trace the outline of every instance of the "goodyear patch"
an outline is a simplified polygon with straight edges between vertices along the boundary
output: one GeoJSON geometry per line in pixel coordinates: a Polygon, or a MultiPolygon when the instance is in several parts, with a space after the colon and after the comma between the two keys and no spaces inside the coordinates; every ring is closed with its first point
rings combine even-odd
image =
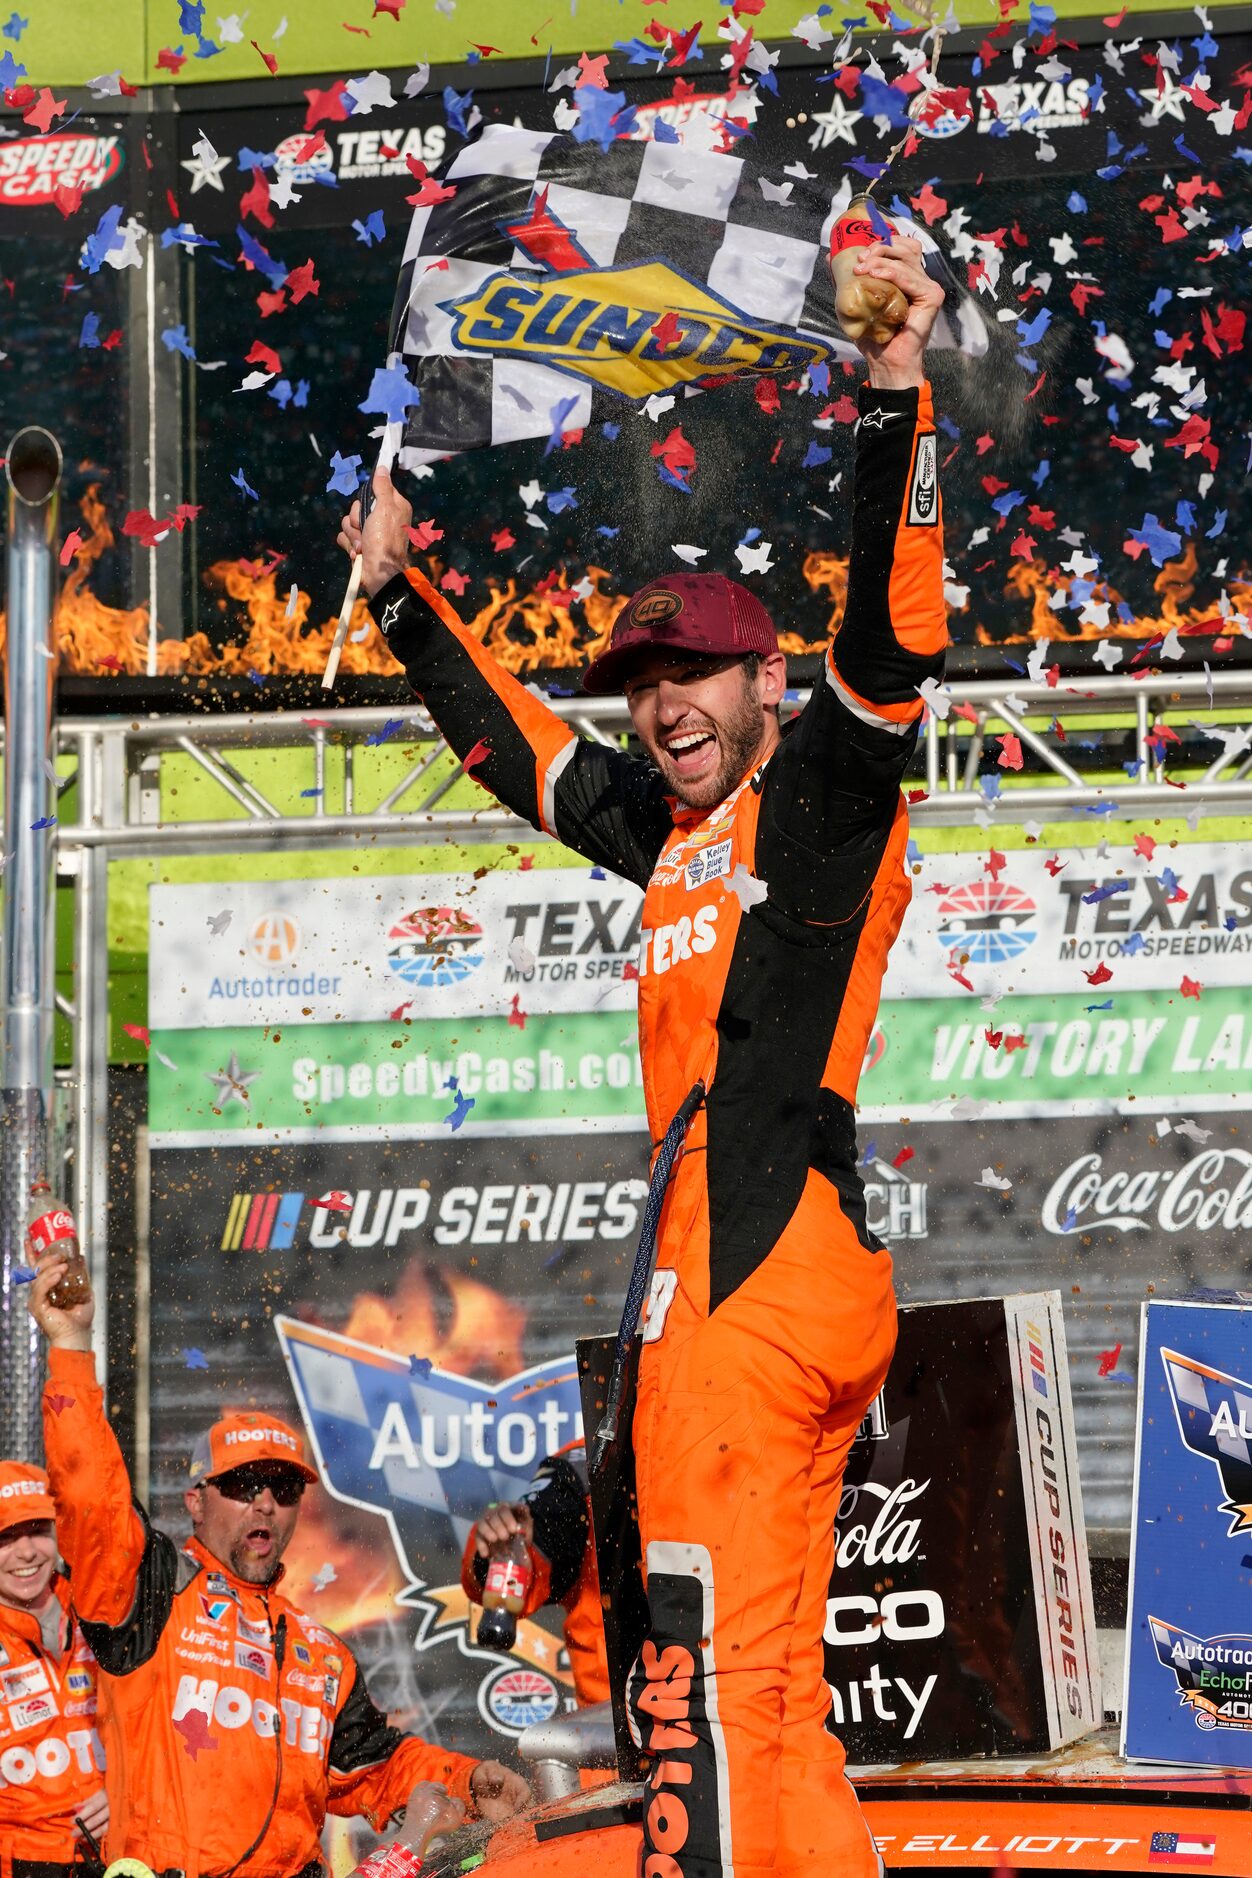
{"type": "Polygon", "coordinates": [[[635,403],[682,381],[725,379],[747,373],[795,373],[832,357],[829,346],[822,341],[749,318],[706,287],[695,283],[660,258],[632,265],[526,279],[502,272],[490,277],[471,293],[443,305],[453,322],[452,343],[463,354],[525,357],[586,380],[635,403]]]}

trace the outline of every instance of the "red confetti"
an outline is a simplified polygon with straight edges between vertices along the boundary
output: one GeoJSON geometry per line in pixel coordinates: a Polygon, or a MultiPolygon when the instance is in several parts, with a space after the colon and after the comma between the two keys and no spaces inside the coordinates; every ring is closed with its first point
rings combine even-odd
{"type": "Polygon", "coordinates": [[[321,121],[345,121],[349,114],[348,104],[345,100],[346,80],[336,79],[326,91],[306,90],[304,95],[309,103],[304,128],[309,132],[321,121]]]}
{"type": "Polygon", "coordinates": [[[308,295],[318,295],[320,288],[314,273],[314,263],[311,259],[301,266],[290,271],[285,284],[290,293],[293,304],[298,304],[308,295]]]}
{"type": "Polygon", "coordinates": [[[261,48],[256,40],[251,40],[250,44],[262,60],[272,76],[277,74],[278,68],[278,61],[275,55],[265,51],[261,48]]]}
{"type": "Polygon", "coordinates": [[[195,1709],[172,1723],[174,1730],[182,1735],[189,1757],[195,1762],[200,1751],[216,1750],[220,1744],[210,1731],[208,1723],[202,1711],[195,1709]]]}
{"type": "Polygon", "coordinates": [[[389,1020],[395,1022],[402,1021],[406,1012],[411,1008],[414,1000],[407,1000],[389,1013],[389,1020]]]}
{"type": "Polygon", "coordinates": [[[440,586],[442,590],[455,592],[459,596],[463,595],[469,585],[470,577],[454,569],[448,569],[443,575],[440,582],[440,586]]]}
{"type": "Polygon", "coordinates": [[[1102,1351],[1099,1356],[1097,1373],[1099,1377],[1108,1376],[1116,1367],[1122,1348],[1122,1343],[1118,1342],[1111,1350],[1102,1351]]]}
{"type": "Polygon", "coordinates": [[[902,1167],[915,1156],[915,1152],[910,1146],[904,1146],[893,1159],[892,1166],[898,1169],[902,1167]]]}
{"type": "Polygon", "coordinates": [[[998,766],[1020,772],[1023,767],[1023,755],[1019,737],[1012,733],[1007,733],[995,739],[1001,746],[1000,754],[997,760],[998,766]]]}
{"type": "Polygon", "coordinates": [[[516,538],[507,527],[492,533],[491,538],[494,551],[498,553],[506,551],[516,545],[516,538]]]}
{"type": "Polygon", "coordinates": [[[1202,987],[1201,983],[1184,975],[1182,979],[1180,990],[1183,997],[1199,1000],[1202,992],[1202,987]]]}
{"type": "Polygon", "coordinates": [[[993,849],[989,852],[989,858],[984,864],[983,871],[991,874],[993,880],[998,880],[1000,874],[1007,866],[1006,855],[993,849]]]}
{"type": "Polygon", "coordinates": [[[56,1393],[47,1393],[44,1398],[47,1407],[51,1409],[54,1414],[59,1415],[64,1409],[75,1405],[76,1399],[56,1393]]]}
{"type": "Polygon", "coordinates": [[[251,172],[253,180],[252,185],[241,198],[239,206],[241,215],[245,217],[250,216],[268,230],[275,226],[273,215],[269,208],[270,188],[263,171],[258,167],[253,167],[251,172]]]}
{"type": "Polygon", "coordinates": [[[280,355],[276,350],[256,339],[245,357],[245,363],[260,365],[269,372],[278,373],[282,370],[280,355]]]}
{"type": "Polygon", "coordinates": [[[436,541],[443,539],[444,531],[435,526],[432,520],[423,520],[415,527],[408,530],[410,540],[415,549],[422,551],[428,548],[436,541]]]}
{"type": "Polygon", "coordinates": [[[122,1028],[125,1034],[134,1040],[141,1043],[145,1048],[150,1048],[151,1044],[150,1032],[147,1027],[135,1024],[124,1024],[122,1028]]]}
{"type": "Polygon", "coordinates": [[[62,567],[67,566],[74,555],[81,546],[83,541],[81,531],[75,529],[66,539],[60,552],[59,561],[62,567]]]}
{"type": "Polygon", "coordinates": [[[622,976],[624,981],[635,980],[639,980],[639,973],[638,969],[632,961],[626,961],[623,966],[622,976]]]}
{"type": "Polygon", "coordinates": [[[524,1030],[526,1021],[526,1014],[520,1010],[520,995],[515,993],[512,998],[508,1022],[509,1026],[524,1030]]]}
{"type": "Polygon", "coordinates": [[[25,123],[34,125],[44,135],[49,131],[54,120],[64,113],[67,99],[56,100],[49,88],[45,87],[40,90],[37,100],[24,115],[23,119],[25,123]]]}
{"type": "Polygon", "coordinates": [[[1103,985],[1112,979],[1113,975],[1107,963],[1101,961],[1093,972],[1083,972],[1090,985],[1095,986],[1103,985]]]}
{"type": "Polygon", "coordinates": [[[491,746],[485,739],[479,739],[472,747],[463,760],[462,767],[465,774],[472,774],[475,768],[483,762],[491,753],[491,746]]]}

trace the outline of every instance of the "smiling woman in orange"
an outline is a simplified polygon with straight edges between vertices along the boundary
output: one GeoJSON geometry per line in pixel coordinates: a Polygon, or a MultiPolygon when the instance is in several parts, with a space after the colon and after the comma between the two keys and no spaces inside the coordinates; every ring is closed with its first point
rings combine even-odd
{"type": "Polygon", "coordinates": [[[96,1727],[96,1663],[71,1613],[68,1584],[59,1569],[54,1505],[44,1470],[15,1461],[0,1464],[0,1878],[55,1878],[58,1870],[68,1874],[85,1843],[76,1820],[99,1842],[107,1826],[108,1808],[104,1787],[104,1754],[96,1727]]]}
{"type": "Polygon", "coordinates": [[[787,671],[772,622],[754,593],[716,573],[653,579],[620,611],[608,649],[587,670],[587,690],[624,690],[644,758],[579,736],[508,675],[433,594],[406,579],[410,509],[380,469],[369,522],[345,516],[340,545],[363,556],[362,580],[380,628],[448,742],[490,790],[545,833],[645,888],[639,970],[639,1036],[649,1127],[655,1148],[688,1098],[704,1093],[664,1200],[633,1429],[652,1636],[630,1681],[639,1734],[656,1759],[645,1810],[643,1878],[754,1878],[826,1868],[845,1878],[872,1878],[879,1861],[830,1732],[821,1640],[843,1468],[851,1441],[886,1372],[896,1338],[891,1258],[867,1226],[855,1135],[855,1094],[889,952],[908,905],[907,814],[899,791],[924,709],[919,687],[941,676],[946,634],[936,428],[922,355],[944,293],[925,273],[918,243],[900,239],[864,249],[854,270],[900,288],[909,316],[886,344],[861,336],[870,382],[861,388],[847,607],[808,705],[783,731],[779,722],[787,671]]]}

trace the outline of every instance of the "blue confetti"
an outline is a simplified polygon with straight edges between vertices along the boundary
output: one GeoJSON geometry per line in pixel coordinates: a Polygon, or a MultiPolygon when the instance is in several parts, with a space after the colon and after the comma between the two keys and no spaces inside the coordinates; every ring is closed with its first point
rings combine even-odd
{"type": "Polygon", "coordinates": [[[337,451],[332,454],[331,474],[326,485],[326,492],[352,496],[356,494],[359,482],[362,458],[360,454],[345,456],[337,451]]]}
{"type": "Polygon", "coordinates": [[[383,211],[375,210],[366,217],[364,221],[354,219],[352,225],[356,232],[358,241],[369,247],[384,240],[386,234],[383,211]]]}
{"type": "Polygon", "coordinates": [[[381,745],[400,732],[403,727],[404,720],[400,718],[392,719],[388,718],[379,731],[370,733],[365,740],[367,745],[381,745]]]}
{"type": "Polygon", "coordinates": [[[1180,535],[1162,526],[1154,513],[1147,512],[1140,528],[1129,530],[1129,539],[1146,547],[1155,566],[1159,567],[1178,554],[1183,541],[1180,535]]]}
{"type": "Polygon", "coordinates": [[[1094,905],[1112,897],[1117,894],[1131,891],[1132,884],[1128,879],[1105,884],[1082,896],[1082,903],[1088,905],[1094,905]]]}
{"type": "Polygon", "coordinates": [[[408,1361],[408,1370],[411,1377],[424,1380],[429,1378],[433,1370],[433,1364],[430,1358],[422,1358],[410,1354],[408,1361]]]}
{"type": "Polygon", "coordinates": [[[45,830],[56,825],[57,821],[57,816],[50,816],[39,818],[30,825],[30,831],[36,832],[45,830]]]}
{"type": "Polygon", "coordinates": [[[80,330],[79,349],[91,349],[100,347],[99,326],[100,322],[99,315],[94,312],[89,312],[84,316],[80,330]]]}
{"type": "Polygon", "coordinates": [[[625,94],[590,85],[576,87],[574,97],[580,113],[572,133],[575,141],[580,143],[595,142],[606,153],[616,138],[629,132],[634,127],[635,113],[633,106],[628,109],[625,94]]]}
{"type": "MultiPolygon", "coordinates": [[[[392,424],[403,423],[410,406],[420,403],[420,395],[409,379],[403,363],[398,362],[392,366],[374,369],[371,384],[365,400],[357,406],[362,413],[383,415],[392,424]]],[[[354,481],[350,486],[343,488],[342,493],[352,493],[356,487],[354,481]]],[[[360,466],[360,456],[348,460],[360,466]]],[[[327,488],[337,488],[333,481],[327,488]]]]}
{"type": "Polygon", "coordinates": [[[833,452],[830,447],[819,446],[815,441],[810,441],[801,465],[804,469],[822,466],[830,462],[833,452]]]}
{"type": "Polygon", "coordinates": [[[196,354],[184,324],[163,329],[160,336],[162,343],[168,351],[177,353],[193,363],[196,359],[196,354]]]}
{"type": "Polygon", "coordinates": [[[475,1105],[475,1099],[465,1097],[459,1090],[457,1077],[449,1077],[445,1086],[447,1091],[454,1096],[454,1108],[442,1119],[450,1124],[453,1133],[460,1129],[469,1113],[475,1105]]]}
{"type": "Polygon", "coordinates": [[[231,480],[245,498],[249,498],[255,501],[259,500],[258,493],[250,486],[242,466],[232,475],[231,480]]]}
{"type": "Polygon", "coordinates": [[[10,1274],[12,1283],[20,1285],[33,1282],[37,1276],[37,1270],[23,1265],[14,1265],[11,1269],[10,1274]]]}
{"type": "Polygon", "coordinates": [[[464,139],[468,139],[469,134],[468,115],[472,108],[473,100],[473,90],[468,90],[463,94],[458,94],[450,84],[443,88],[442,99],[447,123],[464,139]]]}
{"type": "Polygon", "coordinates": [[[82,264],[86,272],[93,274],[98,272],[108,254],[125,246],[125,236],[119,233],[119,225],[122,212],[122,204],[114,204],[103,212],[93,232],[87,237],[82,249],[82,264]]]}
{"type": "Polygon", "coordinates": [[[185,1367],[189,1370],[200,1370],[207,1371],[209,1365],[205,1354],[197,1348],[184,1348],[182,1352],[185,1367]]]}

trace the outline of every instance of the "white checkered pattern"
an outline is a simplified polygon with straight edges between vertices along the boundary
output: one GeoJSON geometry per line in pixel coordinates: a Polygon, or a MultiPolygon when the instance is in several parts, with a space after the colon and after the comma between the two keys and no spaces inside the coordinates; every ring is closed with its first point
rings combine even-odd
{"type": "MultiPolygon", "coordinates": [[[[566,430],[621,414],[622,399],[554,367],[513,357],[458,353],[447,306],[503,270],[534,279],[537,269],[502,229],[526,218],[537,189],[548,188],[548,208],[570,231],[595,267],[630,266],[659,257],[744,315],[823,345],[832,363],[858,356],[838,330],[827,258],[834,197],[821,180],[796,180],[787,203],[767,201],[759,188],[762,172],[751,154],[718,155],[665,143],[617,139],[606,152],[561,134],[490,124],[458,153],[445,175],[457,190],[452,200],[415,210],[405,249],[391,327],[388,364],[402,362],[421,397],[404,426],[388,425],[382,459],[409,468],[459,450],[549,434],[556,405],[573,396],[578,403],[562,423],[566,430]]],[[[980,355],[989,343],[981,312],[949,275],[927,230],[909,227],[928,253],[927,265],[949,295],[932,343],[980,355]]]]}

